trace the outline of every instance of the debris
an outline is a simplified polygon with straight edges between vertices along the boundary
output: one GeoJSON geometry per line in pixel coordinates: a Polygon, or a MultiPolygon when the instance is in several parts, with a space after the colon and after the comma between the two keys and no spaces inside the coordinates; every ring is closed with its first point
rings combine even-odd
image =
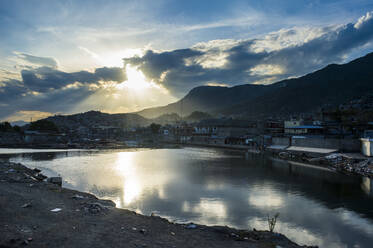
{"type": "Polygon", "coordinates": [[[13,169],[9,169],[9,170],[4,173],[15,173],[17,171],[13,169]]]}
{"type": "Polygon", "coordinates": [[[26,203],[20,207],[24,208],[27,208],[32,206],[31,203],[26,203]]]}
{"type": "Polygon", "coordinates": [[[239,235],[234,233],[231,233],[230,236],[235,238],[239,238],[239,235]]]}
{"type": "Polygon", "coordinates": [[[83,199],[86,197],[76,194],[73,196],[71,197],[74,199],[83,199]]]}
{"type": "Polygon", "coordinates": [[[112,206],[107,206],[103,204],[102,204],[99,202],[93,202],[95,203],[90,203],[86,204],[86,208],[85,206],[84,209],[85,211],[90,213],[93,214],[97,214],[104,210],[105,210],[111,207],[112,206]]]}
{"type": "Polygon", "coordinates": [[[146,232],[146,229],[142,229],[138,231],[141,232],[139,233],[146,234],[147,230],[146,232]]]}
{"type": "Polygon", "coordinates": [[[195,229],[197,226],[195,224],[191,223],[192,224],[189,224],[184,228],[189,229],[195,229]]]}
{"type": "Polygon", "coordinates": [[[35,178],[40,181],[42,181],[47,178],[46,176],[40,173],[35,175],[34,174],[34,178],[35,178]]]}
{"type": "Polygon", "coordinates": [[[132,230],[135,231],[138,229],[136,227],[132,227],[132,230]]]}
{"type": "Polygon", "coordinates": [[[33,238],[30,237],[26,240],[30,242],[33,241],[33,238]]]}
{"type": "Polygon", "coordinates": [[[40,173],[42,171],[40,169],[36,168],[34,168],[33,171],[37,173],[40,173]]]}
{"type": "Polygon", "coordinates": [[[173,232],[169,233],[174,236],[175,236],[175,233],[173,232]]]}
{"type": "Polygon", "coordinates": [[[49,211],[54,212],[59,212],[63,210],[60,208],[56,208],[49,211]]]}
{"type": "Polygon", "coordinates": [[[51,177],[47,179],[47,182],[58,185],[58,186],[62,186],[62,178],[60,177],[51,177]]]}

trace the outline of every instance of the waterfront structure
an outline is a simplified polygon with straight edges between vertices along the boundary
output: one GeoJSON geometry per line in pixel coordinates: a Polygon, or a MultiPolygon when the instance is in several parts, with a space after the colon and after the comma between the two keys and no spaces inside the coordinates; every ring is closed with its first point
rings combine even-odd
{"type": "Polygon", "coordinates": [[[373,139],[369,138],[362,138],[360,139],[361,141],[361,153],[366,156],[373,156],[373,139]]]}

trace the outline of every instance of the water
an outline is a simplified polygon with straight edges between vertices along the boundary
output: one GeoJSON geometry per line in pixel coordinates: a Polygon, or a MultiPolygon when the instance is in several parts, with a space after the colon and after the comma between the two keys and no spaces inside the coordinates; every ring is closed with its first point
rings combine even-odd
{"type": "MultiPolygon", "coordinates": [[[[118,207],[127,208],[147,215],[155,213],[178,222],[193,222],[211,225],[227,225],[239,228],[267,229],[267,215],[273,216],[277,211],[280,215],[275,231],[280,232],[299,244],[318,245],[322,247],[373,247],[373,182],[366,178],[344,176],[328,170],[310,166],[294,165],[258,155],[214,149],[190,148],[179,149],[92,151],[70,151],[22,153],[28,151],[20,150],[10,155],[0,154],[0,158],[42,169],[44,174],[51,176],[59,175],[63,177],[65,187],[92,193],[101,198],[113,200],[118,207]]],[[[1,148],[0,153],[6,153],[1,148]]]]}

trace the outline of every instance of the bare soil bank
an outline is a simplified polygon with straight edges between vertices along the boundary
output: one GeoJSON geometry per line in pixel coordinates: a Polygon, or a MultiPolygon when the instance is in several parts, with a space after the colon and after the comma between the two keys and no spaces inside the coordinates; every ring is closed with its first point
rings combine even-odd
{"type": "Polygon", "coordinates": [[[261,248],[300,247],[282,235],[265,231],[256,231],[238,230],[226,227],[195,225],[176,224],[158,216],[143,216],[131,211],[115,208],[111,201],[99,200],[93,195],[59,187],[58,185],[46,182],[38,171],[29,169],[20,164],[0,162],[0,248],[11,247],[106,247],[194,247],[234,247],[256,247],[261,248]]]}

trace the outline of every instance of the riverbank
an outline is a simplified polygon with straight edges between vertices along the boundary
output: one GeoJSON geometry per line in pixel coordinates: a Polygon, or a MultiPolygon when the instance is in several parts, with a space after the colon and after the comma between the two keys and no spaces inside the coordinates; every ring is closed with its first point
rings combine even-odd
{"type": "Polygon", "coordinates": [[[256,231],[238,230],[226,227],[213,227],[191,224],[178,224],[172,223],[165,219],[155,216],[144,216],[128,210],[114,208],[114,202],[98,199],[93,195],[63,188],[54,183],[48,183],[38,170],[32,170],[20,164],[0,162],[0,247],[113,247],[121,245],[128,247],[260,247],[264,248],[281,247],[300,247],[282,235],[265,231],[256,231]]]}

